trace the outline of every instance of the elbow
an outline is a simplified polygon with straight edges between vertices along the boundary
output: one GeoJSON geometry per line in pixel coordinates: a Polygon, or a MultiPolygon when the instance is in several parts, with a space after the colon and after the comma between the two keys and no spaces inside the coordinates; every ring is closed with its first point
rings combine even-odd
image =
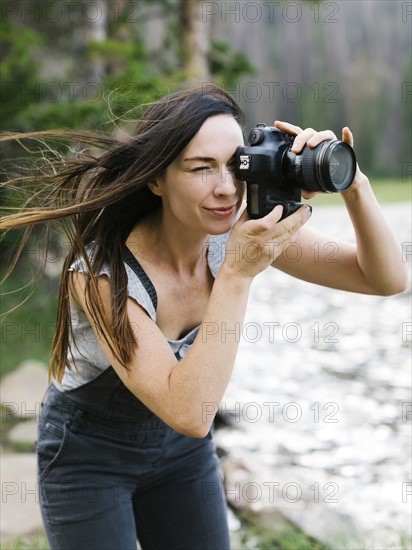
{"type": "Polygon", "coordinates": [[[206,426],[201,426],[199,427],[195,427],[188,431],[187,436],[192,438],[199,439],[203,439],[208,436],[208,435],[210,431],[210,426],[204,427],[206,426]]]}
{"type": "Polygon", "coordinates": [[[408,290],[410,284],[408,271],[404,262],[397,265],[397,268],[391,269],[391,273],[383,277],[374,278],[375,280],[369,282],[367,293],[379,296],[387,297],[402,293],[408,290]]]}
{"type": "Polygon", "coordinates": [[[194,421],[190,422],[187,421],[183,422],[176,423],[171,427],[176,431],[185,436],[198,439],[203,439],[208,435],[211,428],[211,423],[207,422],[198,422],[194,421]]]}
{"type": "Polygon", "coordinates": [[[183,414],[181,418],[175,418],[171,427],[177,432],[188,437],[199,439],[205,438],[209,433],[212,426],[215,415],[204,414],[196,415],[192,413],[183,414]]]}
{"type": "Polygon", "coordinates": [[[397,294],[402,293],[408,290],[410,286],[409,275],[406,263],[403,263],[401,269],[399,269],[397,277],[395,281],[393,281],[393,287],[388,295],[393,295],[397,294]]]}
{"type": "Polygon", "coordinates": [[[409,286],[409,282],[406,273],[404,277],[400,277],[396,280],[393,280],[389,283],[382,287],[375,290],[374,294],[381,296],[387,297],[402,293],[408,290],[409,286]]]}
{"type": "MultiPolygon", "coordinates": [[[[167,418],[165,418],[166,423],[175,431],[185,436],[198,439],[202,439],[208,436],[218,409],[218,404],[214,402],[200,400],[198,395],[191,392],[187,395],[180,395],[178,399],[173,399],[171,408],[168,412],[167,418]]],[[[169,391],[171,384],[171,376],[169,376],[169,391]]]]}
{"type": "Polygon", "coordinates": [[[407,269],[405,268],[399,280],[397,290],[393,293],[396,294],[402,293],[406,291],[410,288],[410,283],[407,269]]]}
{"type": "Polygon", "coordinates": [[[406,286],[400,286],[390,289],[389,288],[387,292],[380,294],[383,296],[392,296],[403,293],[404,292],[407,290],[408,290],[408,285],[404,285],[406,286]]]}

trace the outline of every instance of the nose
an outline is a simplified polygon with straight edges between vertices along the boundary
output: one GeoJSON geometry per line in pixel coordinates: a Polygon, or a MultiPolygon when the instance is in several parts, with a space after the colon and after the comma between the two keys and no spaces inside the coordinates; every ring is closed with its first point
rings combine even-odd
{"type": "Polygon", "coordinates": [[[215,196],[228,196],[236,194],[238,181],[235,177],[233,170],[230,170],[225,164],[221,168],[216,175],[217,177],[216,184],[214,190],[215,196]]]}

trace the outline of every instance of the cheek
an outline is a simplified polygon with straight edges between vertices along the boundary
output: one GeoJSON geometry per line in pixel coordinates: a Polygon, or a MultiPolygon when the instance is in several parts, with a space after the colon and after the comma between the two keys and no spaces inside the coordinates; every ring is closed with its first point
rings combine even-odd
{"type": "Polygon", "coordinates": [[[190,212],[200,204],[207,199],[209,195],[207,183],[202,181],[201,177],[186,176],[168,182],[167,191],[164,195],[163,198],[172,210],[176,212],[190,212]]]}

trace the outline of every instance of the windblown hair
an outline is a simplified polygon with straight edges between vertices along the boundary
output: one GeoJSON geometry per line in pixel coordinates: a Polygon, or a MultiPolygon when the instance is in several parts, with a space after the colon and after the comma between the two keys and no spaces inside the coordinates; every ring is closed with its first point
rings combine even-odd
{"type": "Polygon", "coordinates": [[[69,252],[64,262],[60,285],[56,328],[50,363],[50,376],[61,380],[69,358],[71,335],[69,296],[70,273],[68,269],[75,259],[83,259],[87,267],[86,282],[86,301],[96,326],[107,333],[107,342],[113,354],[124,365],[130,360],[133,348],[137,343],[127,316],[127,277],[123,259],[123,252],[125,241],[138,220],[161,207],[161,199],[150,191],[147,185],[157,179],[193,138],[207,118],[223,113],[231,114],[239,123],[243,124],[243,114],[234,99],[218,86],[208,84],[204,87],[183,90],[169,95],[150,105],[137,123],[134,134],[124,142],[99,132],[56,130],[28,133],[7,133],[2,135],[1,141],[35,140],[47,148],[48,142],[67,143],[79,142],[87,147],[82,152],[48,160],[42,170],[26,177],[20,175],[1,184],[2,189],[22,189],[31,195],[24,205],[17,207],[7,206],[2,209],[7,212],[0,220],[0,229],[5,230],[21,228],[25,229],[20,246],[9,269],[8,275],[16,264],[32,229],[40,223],[50,231],[51,221],[62,225],[69,242],[69,252]],[[110,322],[105,315],[97,284],[97,276],[103,264],[109,265],[112,318],[110,322]],[[86,247],[93,242],[93,254],[88,256],[86,247]]]}

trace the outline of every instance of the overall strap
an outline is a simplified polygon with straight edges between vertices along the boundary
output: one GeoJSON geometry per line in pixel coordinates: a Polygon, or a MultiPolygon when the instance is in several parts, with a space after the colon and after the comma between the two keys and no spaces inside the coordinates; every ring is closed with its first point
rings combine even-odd
{"type": "Polygon", "coordinates": [[[155,310],[157,309],[157,294],[153,284],[146,273],[141,265],[126,245],[124,245],[123,253],[123,257],[124,261],[133,271],[139,279],[143,285],[149,296],[151,300],[155,310]]]}

